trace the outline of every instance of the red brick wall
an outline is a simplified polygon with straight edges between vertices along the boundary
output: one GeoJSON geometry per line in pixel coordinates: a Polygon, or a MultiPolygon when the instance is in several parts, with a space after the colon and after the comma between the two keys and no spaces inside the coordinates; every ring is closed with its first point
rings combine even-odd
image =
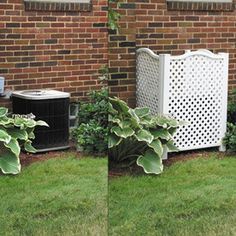
{"type": "MultiPolygon", "coordinates": [[[[118,31],[116,30],[109,32],[109,66],[110,70],[111,78],[109,82],[110,96],[117,96],[127,101],[129,105],[134,106],[135,104],[135,47],[136,34],[135,25],[136,25],[135,18],[135,0],[125,0],[121,2],[118,10],[122,17],[121,18],[119,23],[120,27],[118,31]]],[[[113,8],[117,8],[117,6],[113,4],[113,8]]]]}
{"type": "Polygon", "coordinates": [[[6,88],[13,90],[31,89],[50,88],[70,92],[73,98],[84,98],[88,90],[95,89],[100,85],[97,80],[98,76],[98,71],[101,66],[107,63],[107,49],[108,45],[106,24],[107,20],[107,0],[93,0],[92,11],[86,12],[61,12],[25,11],[23,0],[0,0],[0,76],[6,77],[6,88]]]}
{"type": "MultiPolygon", "coordinates": [[[[153,50],[157,53],[170,53],[175,55],[184,53],[184,50],[189,49],[194,50],[203,48],[217,52],[229,52],[230,56],[229,75],[229,88],[236,86],[236,11],[234,10],[234,4],[223,11],[221,9],[223,5],[210,6],[212,5],[200,5],[201,9],[206,8],[200,11],[188,10],[171,10],[167,9],[167,4],[166,0],[140,0],[134,1],[130,0],[129,3],[135,2],[135,17],[132,13],[132,22],[135,21],[136,25],[129,26],[131,14],[127,12],[123,11],[124,15],[121,21],[121,28],[125,27],[126,31],[125,36],[129,35],[134,42],[131,32],[136,31],[135,44],[132,48],[147,47],[153,50]],[[207,9],[212,9],[215,7],[213,11],[207,9]]],[[[117,78],[113,81],[113,85],[116,86],[113,90],[118,92],[117,95],[126,100],[135,100],[135,93],[127,93],[129,84],[126,89],[122,83],[125,79],[121,78],[117,78]]],[[[121,63],[119,59],[114,56],[113,59],[113,65],[116,65],[116,72],[127,69],[127,65],[122,64],[126,62],[121,63]]],[[[121,37],[116,44],[110,40],[112,44],[114,52],[122,50],[122,48],[118,42],[125,39],[121,37]]],[[[130,65],[129,70],[132,71],[132,78],[130,77],[131,84],[135,85],[135,76],[133,75],[134,67],[132,69],[133,61],[130,65]]],[[[126,51],[124,55],[127,58],[132,58],[132,59],[127,59],[127,63],[133,60],[133,53],[131,54],[126,51]]],[[[182,3],[181,7],[186,7],[182,3]]],[[[190,6],[196,8],[199,6],[190,6]]],[[[176,7],[172,5],[171,8],[176,7]]]]}

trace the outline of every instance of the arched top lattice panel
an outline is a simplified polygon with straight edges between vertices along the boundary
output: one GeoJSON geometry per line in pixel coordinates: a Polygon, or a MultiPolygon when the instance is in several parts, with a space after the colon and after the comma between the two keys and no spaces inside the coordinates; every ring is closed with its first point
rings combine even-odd
{"type": "Polygon", "coordinates": [[[188,51],[184,54],[180,56],[172,56],[168,54],[158,55],[154,54],[150,49],[139,49],[137,53],[137,96],[138,106],[148,106],[154,114],[159,113],[173,115],[176,119],[187,121],[188,125],[181,127],[177,132],[174,138],[176,144],[180,150],[188,150],[222,145],[222,139],[224,136],[226,129],[227,103],[228,59],[228,53],[222,53],[216,54],[204,49],[192,52],[188,51]]]}

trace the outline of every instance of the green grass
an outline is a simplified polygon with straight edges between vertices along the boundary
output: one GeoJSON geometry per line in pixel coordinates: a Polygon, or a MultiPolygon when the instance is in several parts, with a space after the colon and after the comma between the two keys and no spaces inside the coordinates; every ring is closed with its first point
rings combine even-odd
{"type": "Polygon", "coordinates": [[[48,236],[99,235],[106,235],[107,229],[107,159],[103,158],[92,158],[76,159],[71,155],[68,157],[51,159],[46,161],[35,163],[27,167],[23,167],[22,173],[16,176],[0,176],[0,236],[11,235],[16,236],[20,235],[39,236],[48,236]]]}
{"type": "Polygon", "coordinates": [[[163,174],[159,176],[125,176],[109,180],[109,235],[127,236],[132,235],[139,236],[144,235],[157,236],[161,235],[176,236],[236,236],[236,157],[217,159],[212,153],[212,157],[208,159],[202,159],[190,160],[183,163],[177,163],[165,169],[163,174]]]}

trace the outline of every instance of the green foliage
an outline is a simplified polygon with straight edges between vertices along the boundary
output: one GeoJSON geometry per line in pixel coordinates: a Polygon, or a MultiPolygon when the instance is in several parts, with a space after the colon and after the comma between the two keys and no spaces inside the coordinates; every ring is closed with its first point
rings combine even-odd
{"type": "Polygon", "coordinates": [[[105,128],[100,125],[101,124],[94,120],[91,120],[88,124],[84,123],[80,124],[78,128],[75,129],[73,133],[77,140],[78,146],[78,150],[81,149],[80,151],[84,151],[86,153],[102,153],[106,152],[107,148],[107,144],[108,140],[107,135],[108,129],[107,127],[105,128]]]}
{"type": "Polygon", "coordinates": [[[93,91],[89,93],[90,101],[88,102],[79,102],[78,123],[77,128],[74,129],[72,133],[73,138],[77,141],[78,149],[87,153],[103,153],[107,152],[108,132],[108,120],[107,116],[108,110],[108,90],[105,88],[103,88],[99,91],[93,91]]]}
{"type": "Polygon", "coordinates": [[[227,130],[226,134],[224,138],[224,143],[226,146],[227,151],[234,152],[236,152],[236,125],[232,123],[228,122],[227,125],[227,130]]]}
{"type": "Polygon", "coordinates": [[[232,90],[232,91],[229,97],[228,106],[228,116],[227,118],[228,122],[232,123],[236,123],[236,89],[232,90]]]}
{"type": "Polygon", "coordinates": [[[136,161],[137,164],[143,168],[146,173],[151,173],[158,174],[163,171],[162,156],[165,149],[173,150],[177,150],[173,143],[172,136],[180,125],[176,120],[165,116],[152,116],[148,108],[138,108],[132,109],[123,101],[117,98],[109,98],[109,120],[110,128],[108,145],[109,149],[109,158],[113,161],[119,163],[130,164],[136,161]]]}
{"type": "Polygon", "coordinates": [[[6,108],[0,107],[0,168],[4,174],[17,174],[20,172],[21,168],[19,157],[22,148],[28,152],[36,152],[35,148],[31,145],[34,138],[34,130],[35,126],[47,126],[46,122],[40,121],[36,121],[32,119],[17,117],[12,118],[8,116],[8,111],[6,108]]]}
{"type": "Polygon", "coordinates": [[[118,20],[119,20],[121,16],[117,11],[117,10],[112,8],[111,5],[113,3],[117,3],[119,7],[119,0],[109,0],[108,15],[108,27],[109,29],[114,30],[119,29],[119,27],[118,20]]]}
{"type": "Polygon", "coordinates": [[[233,90],[230,95],[229,97],[228,106],[227,121],[228,119],[227,127],[227,131],[226,133],[223,141],[226,147],[227,151],[234,152],[236,152],[236,90],[233,90]]]}

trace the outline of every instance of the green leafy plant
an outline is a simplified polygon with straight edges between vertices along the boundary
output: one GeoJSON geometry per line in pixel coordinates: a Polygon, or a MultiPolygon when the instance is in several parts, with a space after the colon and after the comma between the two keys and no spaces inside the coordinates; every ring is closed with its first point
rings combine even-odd
{"type": "Polygon", "coordinates": [[[227,151],[234,152],[236,151],[236,125],[232,123],[228,122],[227,125],[227,130],[226,134],[224,138],[224,143],[226,146],[227,151]]]}
{"type": "Polygon", "coordinates": [[[228,111],[227,118],[228,122],[232,123],[236,123],[236,89],[234,89],[230,94],[228,104],[228,111]]]}
{"type": "Polygon", "coordinates": [[[19,116],[13,118],[8,115],[8,109],[0,107],[0,168],[4,174],[17,174],[20,172],[21,168],[19,156],[22,148],[26,151],[34,153],[36,150],[32,145],[32,140],[35,138],[34,133],[34,128],[37,126],[49,126],[43,121],[36,121],[32,119],[27,118],[23,118],[19,116]]]}
{"type": "Polygon", "coordinates": [[[111,4],[113,3],[117,3],[118,7],[119,5],[119,0],[109,0],[108,15],[108,28],[112,30],[120,29],[119,28],[118,20],[119,20],[121,16],[117,11],[117,10],[112,7],[111,4]]]}
{"type": "Polygon", "coordinates": [[[80,102],[79,105],[77,128],[72,131],[72,138],[76,141],[78,149],[87,153],[103,153],[107,152],[108,132],[108,115],[107,117],[108,111],[108,90],[105,88],[103,88],[99,91],[93,91],[89,93],[90,101],[88,102],[80,102]]]}
{"type": "Polygon", "coordinates": [[[93,120],[88,123],[82,123],[79,127],[75,129],[74,134],[76,138],[78,145],[78,150],[87,153],[103,153],[107,151],[107,144],[108,140],[107,135],[108,130],[107,126],[106,128],[100,125],[97,121],[93,120]]]}
{"type": "Polygon", "coordinates": [[[228,106],[227,117],[227,130],[223,141],[226,147],[227,151],[231,152],[235,152],[236,150],[236,89],[235,89],[233,90],[232,90],[229,96],[228,106]]]}
{"type": "Polygon", "coordinates": [[[117,98],[109,98],[109,126],[110,124],[108,145],[109,149],[109,157],[113,162],[120,163],[127,165],[131,164],[135,162],[144,169],[145,173],[150,173],[159,174],[163,171],[162,156],[165,150],[178,151],[174,144],[172,137],[176,130],[181,124],[174,119],[166,116],[154,116],[150,114],[149,108],[134,108],[136,109],[129,108],[125,102],[117,98]]]}

